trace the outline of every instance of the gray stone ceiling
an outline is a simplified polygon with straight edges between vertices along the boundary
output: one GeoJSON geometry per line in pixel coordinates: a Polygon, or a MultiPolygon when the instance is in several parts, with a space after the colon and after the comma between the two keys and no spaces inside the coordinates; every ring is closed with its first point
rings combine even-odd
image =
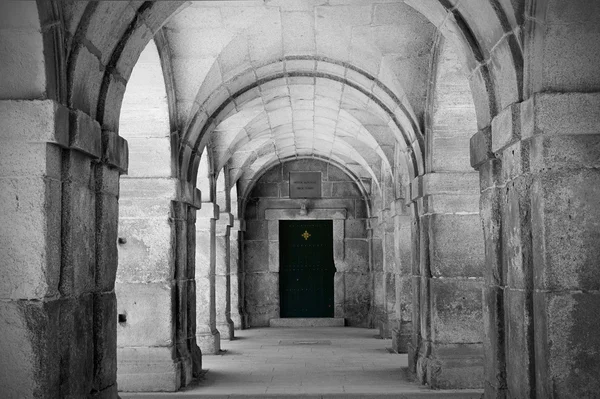
{"type": "Polygon", "coordinates": [[[211,1],[193,2],[171,18],[163,28],[172,73],[176,124],[184,142],[198,152],[211,151],[212,169],[218,172],[227,166],[232,184],[239,179],[252,180],[267,165],[297,157],[315,157],[331,160],[345,167],[358,178],[371,178],[377,186],[382,176],[393,169],[396,142],[405,153],[418,139],[427,93],[427,85],[436,29],[427,19],[402,1],[386,0],[340,0],[268,1],[211,1]]]}

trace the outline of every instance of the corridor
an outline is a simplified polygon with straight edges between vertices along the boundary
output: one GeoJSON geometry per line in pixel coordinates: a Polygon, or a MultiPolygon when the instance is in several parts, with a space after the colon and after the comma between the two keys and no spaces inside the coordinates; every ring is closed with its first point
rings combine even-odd
{"type": "Polygon", "coordinates": [[[236,340],[222,342],[223,350],[221,355],[203,356],[203,367],[205,373],[199,382],[180,392],[174,393],[120,393],[121,399],[132,398],[138,399],[163,397],[172,398],[208,397],[215,398],[242,397],[272,397],[333,398],[376,398],[480,398],[483,390],[435,391],[411,381],[407,369],[407,354],[394,354],[389,350],[392,341],[388,339],[377,339],[378,330],[346,327],[342,328],[330,327],[326,328],[261,328],[236,331],[236,340]]]}

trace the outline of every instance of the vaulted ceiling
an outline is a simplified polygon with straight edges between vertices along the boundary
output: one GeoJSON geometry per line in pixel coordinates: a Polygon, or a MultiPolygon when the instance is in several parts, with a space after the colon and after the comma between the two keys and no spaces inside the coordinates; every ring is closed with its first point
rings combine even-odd
{"type": "Polygon", "coordinates": [[[226,166],[233,184],[239,179],[252,180],[268,165],[297,157],[313,157],[329,160],[345,166],[356,177],[373,179],[375,183],[393,168],[396,142],[408,154],[415,145],[422,146],[420,128],[424,111],[436,29],[427,19],[402,1],[340,1],[330,0],[282,1],[213,1],[193,2],[171,18],[163,28],[164,46],[171,65],[174,97],[170,100],[176,109],[176,124],[184,142],[195,151],[209,157],[214,171],[219,172],[226,166]]]}

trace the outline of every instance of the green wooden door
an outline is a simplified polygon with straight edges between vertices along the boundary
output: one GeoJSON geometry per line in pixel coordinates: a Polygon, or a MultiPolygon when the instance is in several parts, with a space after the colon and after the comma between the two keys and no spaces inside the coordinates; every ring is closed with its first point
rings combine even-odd
{"type": "Polygon", "coordinates": [[[335,271],[333,256],[333,225],[331,220],[310,220],[308,221],[280,221],[279,231],[280,249],[280,317],[284,318],[301,317],[334,317],[334,302],[333,279],[335,271]]]}

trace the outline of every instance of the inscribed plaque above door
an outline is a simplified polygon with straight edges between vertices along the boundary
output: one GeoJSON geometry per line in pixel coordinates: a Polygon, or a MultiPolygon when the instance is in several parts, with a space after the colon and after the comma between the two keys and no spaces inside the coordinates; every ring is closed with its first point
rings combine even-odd
{"type": "Polygon", "coordinates": [[[290,198],[321,198],[321,172],[289,172],[290,192],[290,198]]]}

